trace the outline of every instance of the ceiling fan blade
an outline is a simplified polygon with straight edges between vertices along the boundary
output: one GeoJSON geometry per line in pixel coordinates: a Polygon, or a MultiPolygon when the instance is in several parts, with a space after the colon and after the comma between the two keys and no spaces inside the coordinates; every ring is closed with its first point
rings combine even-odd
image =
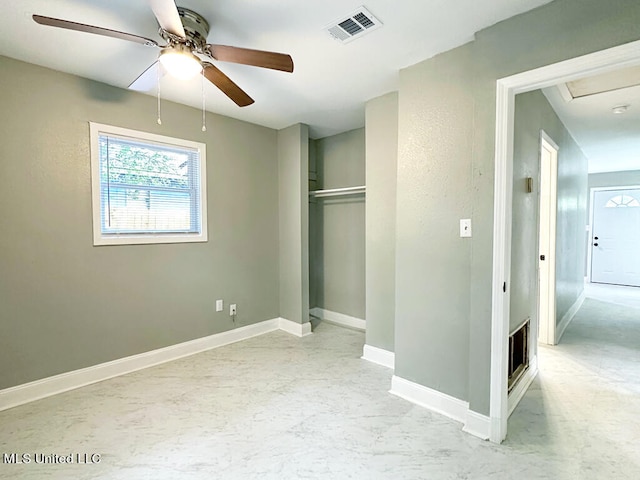
{"type": "Polygon", "coordinates": [[[233,101],[239,106],[242,107],[250,105],[255,102],[252,98],[215,66],[207,62],[203,62],[203,75],[212,83],[216,86],[233,101]]]}
{"type": "Polygon", "coordinates": [[[34,14],[32,17],[35,22],[39,24],[49,26],[84,32],[111,37],[134,42],[149,46],[158,46],[158,43],[151,39],[136,35],[95,26],[54,18],[37,15],[34,14]]]}
{"type": "Polygon", "coordinates": [[[165,75],[165,71],[160,65],[159,61],[155,61],[128,86],[128,89],[143,92],[149,91],[158,85],[158,79],[163,77],[165,75]]]}
{"type": "Polygon", "coordinates": [[[182,38],[187,38],[176,6],[174,0],[149,0],[149,3],[154,14],[161,28],[170,33],[178,36],[182,38]]]}
{"type": "Polygon", "coordinates": [[[207,45],[206,49],[210,56],[216,60],[242,64],[283,71],[291,73],[294,68],[293,61],[290,55],[280,53],[256,50],[222,45],[207,45]]]}

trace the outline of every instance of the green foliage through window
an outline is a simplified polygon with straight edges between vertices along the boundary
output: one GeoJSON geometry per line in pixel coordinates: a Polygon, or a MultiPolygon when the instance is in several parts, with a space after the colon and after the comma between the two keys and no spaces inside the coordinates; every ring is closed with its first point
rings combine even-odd
{"type": "Polygon", "coordinates": [[[108,176],[108,181],[113,184],[134,185],[153,187],[189,188],[188,167],[188,155],[183,153],[167,152],[148,148],[132,146],[122,142],[110,141],[109,137],[101,137],[100,142],[101,155],[106,161],[102,162],[102,177],[108,176]]]}

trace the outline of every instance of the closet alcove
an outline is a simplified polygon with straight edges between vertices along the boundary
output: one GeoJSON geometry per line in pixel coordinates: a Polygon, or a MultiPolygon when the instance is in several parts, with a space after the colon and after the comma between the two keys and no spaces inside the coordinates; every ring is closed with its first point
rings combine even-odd
{"type": "Polygon", "coordinates": [[[356,129],[336,135],[309,141],[309,301],[312,324],[324,321],[365,331],[365,140],[364,129],[356,129]]]}

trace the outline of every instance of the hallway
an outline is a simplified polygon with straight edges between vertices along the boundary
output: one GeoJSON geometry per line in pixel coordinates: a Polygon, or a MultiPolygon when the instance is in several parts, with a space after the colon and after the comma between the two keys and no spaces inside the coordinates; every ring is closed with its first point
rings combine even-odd
{"type": "Polygon", "coordinates": [[[558,473],[573,475],[577,478],[610,478],[625,479],[637,478],[640,474],[640,462],[638,458],[640,405],[640,288],[607,285],[587,284],[585,302],[565,332],[559,345],[552,347],[539,345],[539,373],[529,390],[509,420],[509,432],[506,445],[550,453],[557,459],[558,473]]]}

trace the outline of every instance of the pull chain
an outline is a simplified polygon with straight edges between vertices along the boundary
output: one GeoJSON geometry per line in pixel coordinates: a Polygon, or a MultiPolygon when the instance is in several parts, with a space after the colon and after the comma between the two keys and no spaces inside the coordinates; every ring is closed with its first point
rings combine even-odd
{"type": "Polygon", "coordinates": [[[201,75],[202,79],[201,87],[202,89],[202,131],[206,133],[206,109],[205,88],[205,78],[204,73],[203,71],[201,75]]]}
{"type": "Polygon", "coordinates": [[[157,69],[156,67],[157,75],[157,121],[158,125],[162,125],[161,116],[161,94],[160,79],[161,77],[160,72],[160,68],[162,68],[159,62],[157,62],[157,69]]]}

